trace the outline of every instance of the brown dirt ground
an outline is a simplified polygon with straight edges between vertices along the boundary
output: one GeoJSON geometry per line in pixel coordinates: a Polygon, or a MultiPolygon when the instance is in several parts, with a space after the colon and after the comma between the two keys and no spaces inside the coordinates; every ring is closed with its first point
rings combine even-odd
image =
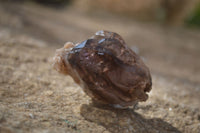
{"type": "Polygon", "coordinates": [[[92,13],[84,12],[71,8],[60,10],[51,9],[28,3],[22,4],[0,4],[0,133],[6,133],[31,132],[35,133],[42,132],[49,133],[56,132],[60,133],[64,132],[99,133],[124,133],[132,132],[141,133],[148,132],[152,133],[159,132],[173,132],[200,133],[200,103],[199,99],[200,95],[200,31],[180,28],[165,27],[149,23],[139,22],[125,18],[119,17],[104,13],[92,13]],[[153,79],[153,87],[148,101],[144,103],[140,103],[134,111],[132,108],[122,110],[99,106],[91,104],[89,97],[84,94],[79,86],[75,84],[71,78],[66,76],[61,75],[52,69],[51,60],[54,55],[55,49],[60,47],[67,41],[79,42],[90,36],[99,29],[104,29],[117,32],[122,35],[131,48],[140,54],[150,68],[153,79]]]}

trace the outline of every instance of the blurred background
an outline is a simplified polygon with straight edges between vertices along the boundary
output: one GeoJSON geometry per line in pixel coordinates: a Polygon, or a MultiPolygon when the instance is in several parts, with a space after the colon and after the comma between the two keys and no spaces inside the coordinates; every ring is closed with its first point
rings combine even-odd
{"type": "Polygon", "coordinates": [[[79,8],[79,10],[86,10],[92,12],[108,12],[121,16],[125,16],[133,19],[140,20],[152,21],[165,23],[173,25],[192,25],[199,26],[200,3],[199,0],[147,0],[149,1],[141,0],[123,0],[125,1],[119,0],[95,0],[97,1],[89,0],[1,0],[1,2],[20,3],[34,2],[42,5],[52,7],[58,9],[62,9],[67,7],[72,7],[79,8]]]}
{"type": "MultiPolygon", "coordinates": [[[[199,124],[200,120],[200,115],[196,109],[200,109],[200,101],[199,103],[200,92],[200,0],[0,0],[0,75],[0,102],[5,103],[5,106],[1,106],[5,111],[12,109],[16,111],[24,113],[21,106],[16,106],[17,102],[23,102],[28,98],[28,102],[38,101],[34,104],[40,107],[39,103],[50,112],[49,116],[54,116],[53,110],[58,106],[64,108],[59,103],[71,102],[70,107],[78,108],[80,104],[73,101],[75,96],[79,103],[84,102],[84,100],[79,98],[78,93],[71,95],[71,90],[66,89],[66,93],[60,92],[56,95],[59,90],[61,91],[65,86],[70,86],[76,90],[77,86],[69,79],[65,81],[63,77],[54,72],[50,65],[50,60],[53,56],[56,49],[62,47],[66,41],[77,43],[86,39],[94,34],[97,30],[106,30],[116,32],[122,36],[127,44],[141,57],[150,69],[153,79],[153,89],[150,98],[149,108],[143,112],[147,117],[158,116],[163,120],[167,121],[179,130],[185,132],[198,132],[200,128],[199,124]],[[50,94],[55,96],[66,95],[62,100],[46,96],[50,94]],[[45,99],[51,103],[56,101],[56,104],[48,105],[41,99],[45,99]],[[164,108],[166,115],[162,115],[162,111],[157,108],[164,108]],[[174,114],[166,112],[174,108],[174,114]],[[187,106],[187,111],[180,112],[187,106]],[[38,97],[42,98],[37,101],[38,97]],[[18,93],[13,96],[16,91],[18,93]],[[10,107],[6,107],[9,103],[10,107]]],[[[41,121],[37,118],[35,123],[24,124],[24,116],[18,118],[18,114],[9,113],[10,118],[12,127],[18,125],[11,119],[16,117],[16,121],[21,121],[22,125],[18,126],[25,129],[32,126],[39,127],[41,121]]],[[[10,121],[2,121],[0,116],[0,130],[1,128],[1,122],[9,127],[10,121]]],[[[83,119],[79,117],[79,113],[75,113],[78,121],[83,119]]],[[[53,119],[57,122],[57,115],[53,119]]],[[[153,123],[149,122],[152,128],[153,123]]],[[[47,122],[51,121],[47,117],[47,122]]],[[[161,132],[165,130],[158,129],[161,132]]],[[[35,115],[40,115],[35,112],[35,115]]],[[[56,113],[60,111],[59,108],[56,113]]]]}
{"type": "Polygon", "coordinates": [[[170,73],[164,69],[167,65],[172,66],[170,74],[178,76],[183,79],[191,80],[196,83],[200,81],[199,63],[198,59],[200,54],[200,33],[199,29],[200,25],[200,0],[116,0],[39,0],[0,0],[0,26],[2,35],[10,34],[13,36],[20,36],[19,40],[22,38],[29,38],[42,41],[57,48],[62,46],[65,42],[70,41],[77,43],[87,38],[97,31],[103,29],[119,33],[126,41],[126,43],[138,51],[140,51],[140,55],[155,61],[155,63],[151,63],[154,70],[168,74],[170,73]]]}

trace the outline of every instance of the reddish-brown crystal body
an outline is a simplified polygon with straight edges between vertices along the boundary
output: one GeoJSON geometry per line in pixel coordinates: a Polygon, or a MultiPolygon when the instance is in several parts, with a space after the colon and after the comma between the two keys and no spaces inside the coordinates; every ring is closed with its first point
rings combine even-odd
{"type": "Polygon", "coordinates": [[[75,45],[69,43],[63,48],[59,50],[56,55],[55,60],[54,67],[62,73],[71,75],[75,82],[79,84],[83,89],[93,100],[98,101],[102,103],[108,104],[117,105],[124,107],[130,106],[140,101],[145,101],[148,99],[148,95],[145,93],[150,91],[152,86],[151,76],[149,70],[143,62],[138,55],[137,55],[129,48],[121,37],[121,36],[115,33],[106,31],[99,31],[92,37],[84,41],[79,44],[75,45]],[[59,63],[57,60],[59,57],[59,63]]]}

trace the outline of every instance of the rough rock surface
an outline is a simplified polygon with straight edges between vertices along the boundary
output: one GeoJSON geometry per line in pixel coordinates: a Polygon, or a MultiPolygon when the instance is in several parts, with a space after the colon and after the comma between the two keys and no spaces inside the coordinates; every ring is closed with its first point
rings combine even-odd
{"type": "Polygon", "coordinates": [[[129,132],[142,133],[146,132],[153,133],[158,132],[167,133],[171,132],[199,133],[200,129],[200,104],[199,100],[200,92],[200,63],[198,60],[200,56],[200,32],[195,30],[167,28],[156,25],[137,23],[134,21],[115,18],[111,16],[107,17],[98,17],[87,15],[82,12],[77,13],[74,9],[65,11],[54,10],[34,5],[6,5],[0,4],[0,133],[53,133],[78,133],[111,133],[116,132],[125,133],[129,132]],[[74,41],[84,39],[99,29],[107,29],[122,34],[128,44],[134,41],[136,45],[130,46],[135,52],[140,52],[151,71],[153,83],[152,90],[149,95],[149,99],[144,103],[139,103],[135,110],[130,109],[120,110],[111,108],[94,106],[90,104],[90,98],[82,92],[82,89],[74,83],[70,77],[58,74],[58,72],[52,70],[51,59],[54,55],[56,49],[62,46],[65,41],[70,40],[74,41]]]}

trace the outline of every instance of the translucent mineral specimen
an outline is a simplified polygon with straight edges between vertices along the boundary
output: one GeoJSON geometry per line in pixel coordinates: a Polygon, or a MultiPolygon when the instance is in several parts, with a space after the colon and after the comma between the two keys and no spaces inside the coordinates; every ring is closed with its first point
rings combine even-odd
{"type": "Polygon", "coordinates": [[[88,39],[76,45],[70,42],[66,43],[64,47],[57,50],[54,59],[54,68],[59,72],[64,74],[69,75],[73,78],[75,82],[81,86],[86,94],[88,95],[94,100],[104,104],[108,104],[112,105],[116,107],[127,107],[135,104],[140,101],[145,101],[148,99],[148,95],[145,93],[150,91],[152,86],[151,76],[149,70],[137,54],[132,51],[126,44],[120,35],[117,34],[117,33],[105,31],[98,31],[95,35],[88,39]]]}

